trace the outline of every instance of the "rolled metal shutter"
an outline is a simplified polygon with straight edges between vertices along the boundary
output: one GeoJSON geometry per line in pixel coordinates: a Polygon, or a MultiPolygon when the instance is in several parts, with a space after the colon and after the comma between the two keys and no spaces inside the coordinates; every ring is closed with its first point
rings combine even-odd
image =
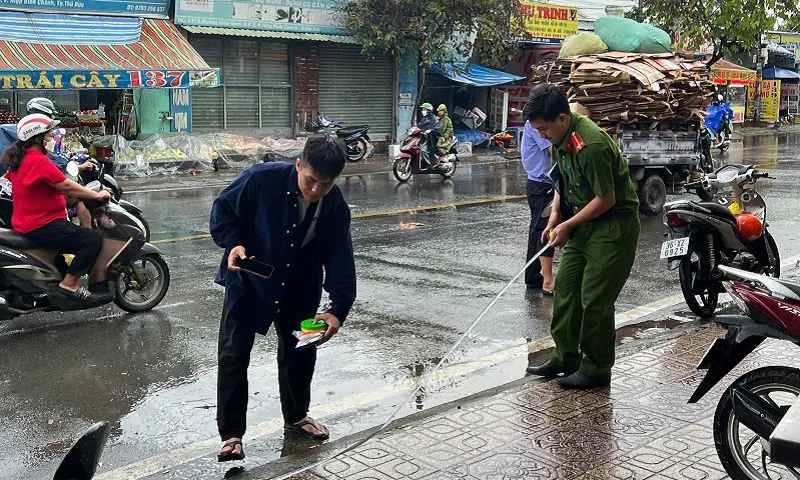
{"type": "Polygon", "coordinates": [[[291,131],[291,99],[290,66],[287,44],[242,38],[205,35],[191,35],[190,42],[211,67],[220,68],[222,86],[213,89],[199,88],[193,89],[192,113],[194,130],[198,132],[228,130],[248,132],[259,129],[280,128],[291,131]]]}
{"type": "Polygon", "coordinates": [[[369,61],[362,53],[359,45],[325,44],[319,46],[319,112],[339,121],[344,121],[346,128],[366,124],[371,127],[369,134],[372,139],[384,141],[391,138],[394,126],[394,63],[390,55],[379,56],[369,61]]]}
{"type": "MultiPolygon", "coordinates": [[[[222,87],[214,88],[192,88],[192,129],[196,132],[219,131],[224,129],[224,100],[222,87]]],[[[200,35],[191,35],[189,39],[190,43],[211,68],[221,68],[223,53],[223,37],[200,35]]]]}
{"type": "Polygon", "coordinates": [[[289,51],[287,44],[271,42],[261,42],[260,69],[261,101],[262,128],[283,127],[290,129],[292,125],[291,116],[292,111],[291,94],[291,81],[289,51]]]}

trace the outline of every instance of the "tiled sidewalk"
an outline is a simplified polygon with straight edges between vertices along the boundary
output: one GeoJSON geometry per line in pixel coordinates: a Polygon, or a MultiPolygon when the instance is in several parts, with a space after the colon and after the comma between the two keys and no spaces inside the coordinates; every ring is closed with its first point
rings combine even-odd
{"type": "Polygon", "coordinates": [[[705,372],[696,371],[695,366],[713,339],[725,331],[711,326],[649,347],[618,360],[610,389],[576,393],[563,390],[554,382],[531,382],[491,396],[465,402],[439,414],[389,431],[347,455],[301,477],[307,479],[427,479],[478,479],[482,480],[573,479],[599,480],[614,479],[722,479],[726,475],[717,458],[711,427],[714,410],[723,390],[735,377],[757,366],[798,363],[800,350],[787,343],[766,343],[698,404],[689,406],[686,401],[705,372]]]}

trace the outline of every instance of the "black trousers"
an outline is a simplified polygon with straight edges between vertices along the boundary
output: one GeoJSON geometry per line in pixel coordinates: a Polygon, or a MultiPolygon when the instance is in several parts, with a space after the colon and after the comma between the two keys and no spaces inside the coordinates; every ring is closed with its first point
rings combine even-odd
{"type": "MultiPolygon", "coordinates": [[[[548,223],[548,217],[542,217],[544,210],[554,198],[553,187],[550,183],[539,182],[528,179],[526,186],[527,199],[531,213],[526,261],[529,261],[545,244],[541,242],[541,237],[548,223]]],[[[526,285],[538,287],[542,284],[543,278],[541,274],[541,262],[537,259],[526,269],[525,276],[525,281],[526,285]]],[[[546,251],[542,256],[552,258],[555,251],[551,248],[546,251]]]]}
{"type": "Polygon", "coordinates": [[[32,241],[43,248],[56,250],[59,255],[66,254],[73,254],[74,258],[65,273],[80,277],[89,272],[98,257],[102,247],[103,238],[101,234],[93,230],[80,227],[66,220],[59,219],[51,222],[42,227],[24,234],[32,241]]]}
{"type": "MultiPolygon", "coordinates": [[[[242,438],[246,430],[246,415],[248,399],[248,382],[247,371],[256,332],[248,323],[235,319],[223,308],[219,334],[218,353],[218,382],[217,419],[219,434],[223,441],[233,437],[242,438]]],[[[316,360],[316,349],[309,349],[299,352],[295,349],[297,341],[292,332],[300,329],[301,321],[314,317],[319,304],[318,298],[315,304],[313,301],[297,302],[281,302],[285,307],[280,310],[273,323],[278,337],[278,350],[277,354],[279,391],[283,418],[286,423],[293,424],[303,419],[307,414],[310,402],[311,386],[316,360]]]]}

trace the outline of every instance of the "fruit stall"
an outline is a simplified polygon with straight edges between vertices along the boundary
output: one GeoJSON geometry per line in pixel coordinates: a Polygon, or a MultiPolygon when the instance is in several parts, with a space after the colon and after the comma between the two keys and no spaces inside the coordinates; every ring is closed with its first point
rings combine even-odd
{"type": "MultiPolygon", "coordinates": [[[[10,123],[15,118],[26,114],[27,102],[34,97],[44,97],[53,101],[58,109],[55,115],[67,133],[83,138],[84,142],[70,143],[73,149],[93,149],[98,156],[122,154],[127,140],[137,138],[142,120],[158,124],[159,107],[141,99],[161,90],[187,90],[193,87],[215,87],[219,85],[219,70],[210,67],[171,22],[161,19],[81,16],[75,17],[34,13],[4,12],[4,20],[24,22],[36,35],[24,36],[0,24],[0,111],[10,123]],[[78,44],[71,44],[72,39],[62,32],[69,30],[64,23],[78,22],[88,31],[98,32],[91,39],[82,38],[78,44]],[[98,139],[112,136],[112,141],[104,140],[97,145],[98,139]]],[[[174,158],[179,155],[175,152],[169,152],[174,158]]]]}

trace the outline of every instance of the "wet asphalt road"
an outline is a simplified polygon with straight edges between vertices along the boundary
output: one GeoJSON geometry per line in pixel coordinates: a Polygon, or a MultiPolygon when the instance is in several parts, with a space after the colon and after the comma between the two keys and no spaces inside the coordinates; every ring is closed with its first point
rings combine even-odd
{"type": "MultiPolygon", "coordinates": [[[[0,325],[0,423],[8,449],[0,462],[0,478],[48,478],[74,438],[86,427],[99,420],[110,420],[113,430],[100,467],[103,473],[188,445],[170,461],[193,460],[189,452],[214,453],[204,441],[215,439],[216,334],[223,293],[212,281],[221,253],[208,238],[185,239],[205,235],[211,203],[222,187],[133,193],[126,197],[145,211],[154,235],[170,264],[172,280],[169,294],[156,311],[129,316],[110,306],[89,312],[33,315],[0,325]]],[[[452,180],[421,176],[399,187],[389,172],[347,176],[339,181],[356,217],[352,227],[359,278],[359,298],[341,334],[320,352],[311,405],[323,404],[334,435],[340,437],[379,423],[426,368],[430,368],[524,262],[529,214],[526,201],[513,198],[524,193],[524,173],[517,161],[463,166],[452,180]],[[417,222],[416,229],[401,228],[401,222],[417,222]],[[408,211],[422,206],[438,206],[428,211],[408,211]]],[[[515,380],[524,374],[525,358],[511,358],[501,353],[548,335],[552,300],[526,290],[521,281],[498,303],[455,356],[456,361],[473,369],[444,376],[418,402],[417,409],[515,380]]],[[[759,181],[759,190],[768,202],[770,225],[784,259],[800,253],[797,240],[800,235],[800,136],[756,137],[734,147],[726,157],[736,163],[755,163],[775,174],[776,180],[759,181]]],[[[258,463],[305,447],[284,446],[276,429],[280,426],[273,333],[257,342],[251,363],[249,423],[259,438],[248,444],[248,457],[258,463]]],[[[665,228],[658,217],[644,219],[635,268],[616,308],[621,312],[679,293],[677,278],[657,257],[665,228]]],[[[222,470],[210,461],[199,461],[197,478],[217,478],[222,470]]]]}

